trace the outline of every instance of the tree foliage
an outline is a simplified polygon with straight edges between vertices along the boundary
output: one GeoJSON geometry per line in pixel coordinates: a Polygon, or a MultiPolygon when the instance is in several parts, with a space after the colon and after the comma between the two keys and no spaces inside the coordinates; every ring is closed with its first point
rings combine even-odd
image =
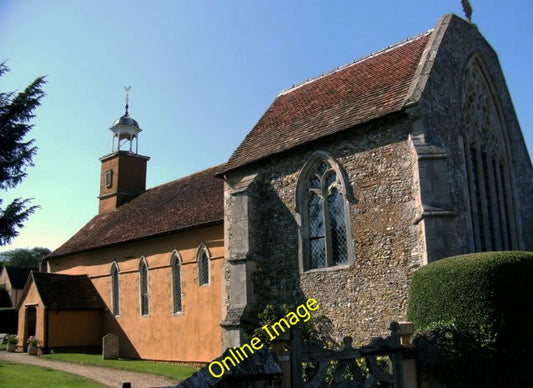
{"type": "Polygon", "coordinates": [[[38,267],[42,258],[49,254],[51,252],[50,249],[42,247],[34,247],[36,248],[28,249],[18,248],[0,253],[0,261],[5,265],[11,266],[26,267],[38,267]]]}
{"type": "Polygon", "coordinates": [[[533,309],[533,252],[505,251],[469,254],[442,259],[429,264],[415,271],[410,286],[407,314],[407,318],[414,323],[417,330],[425,330],[414,339],[417,357],[417,371],[437,381],[432,386],[461,387],[502,387],[511,382],[513,387],[529,387],[533,378],[533,370],[530,366],[529,355],[533,342],[529,334],[533,329],[533,323],[528,315],[533,309]]]}
{"type": "MultiPolygon", "coordinates": [[[[0,190],[7,190],[13,188],[20,183],[27,175],[26,169],[33,164],[32,160],[37,150],[33,139],[27,140],[26,136],[33,126],[30,122],[34,117],[33,111],[40,105],[40,101],[44,94],[42,87],[46,82],[44,77],[38,77],[21,93],[9,92],[0,92],[0,190]]],[[[12,239],[18,235],[18,230],[23,227],[24,223],[37,207],[30,205],[30,199],[17,198],[4,207],[2,198],[0,201],[0,246],[10,243],[12,239]]],[[[0,63],[0,77],[10,69],[4,63],[0,63]]]]}

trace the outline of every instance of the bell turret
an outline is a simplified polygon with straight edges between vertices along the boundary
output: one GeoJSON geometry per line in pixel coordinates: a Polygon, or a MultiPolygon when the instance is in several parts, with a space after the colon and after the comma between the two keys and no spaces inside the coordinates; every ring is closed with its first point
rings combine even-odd
{"type": "Polygon", "coordinates": [[[115,152],[125,148],[129,142],[129,152],[133,152],[133,143],[135,140],[135,154],[138,154],[138,135],[142,130],[139,126],[138,122],[129,116],[129,92],[132,87],[126,87],[126,97],[125,114],[113,122],[113,126],[109,128],[113,133],[112,140],[112,152],[115,152]]]}
{"type": "Polygon", "coordinates": [[[115,121],[109,129],[112,131],[112,145],[111,154],[105,156],[99,159],[102,163],[101,170],[99,204],[99,214],[114,210],[123,204],[128,202],[145,191],[146,187],[146,170],[147,162],[150,158],[138,154],[138,135],[142,130],[139,126],[138,122],[129,116],[129,91],[132,87],[126,87],[126,97],[125,114],[115,121]],[[135,141],[135,148],[132,146],[135,141]]]}

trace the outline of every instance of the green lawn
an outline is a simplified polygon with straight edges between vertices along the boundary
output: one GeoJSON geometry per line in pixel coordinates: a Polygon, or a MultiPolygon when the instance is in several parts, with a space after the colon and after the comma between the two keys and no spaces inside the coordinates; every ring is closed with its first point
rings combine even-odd
{"type": "Polygon", "coordinates": [[[66,387],[70,388],[74,387],[79,388],[97,388],[106,386],[86,379],[76,375],[41,367],[31,365],[11,363],[4,361],[0,361],[0,387],[5,388],[35,388],[50,387],[59,388],[66,387]]]}
{"type": "Polygon", "coordinates": [[[150,373],[164,376],[176,379],[183,380],[191,376],[197,369],[187,366],[180,365],[175,363],[157,362],[138,360],[121,359],[117,360],[102,360],[101,354],[97,354],[62,353],[48,354],[41,357],[82,364],[90,364],[146,373],[150,373]]]}

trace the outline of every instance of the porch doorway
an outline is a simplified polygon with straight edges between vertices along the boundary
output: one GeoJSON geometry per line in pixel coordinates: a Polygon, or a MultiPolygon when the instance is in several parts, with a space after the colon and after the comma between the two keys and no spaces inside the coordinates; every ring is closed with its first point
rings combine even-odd
{"type": "Polygon", "coordinates": [[[25,322],[24,335],[23,348],[26,353],[27,350],[27,341],[30,336],[35,336],[36,332],[36,310],[35,306],[27,306],[25,313],[25,322]]]}

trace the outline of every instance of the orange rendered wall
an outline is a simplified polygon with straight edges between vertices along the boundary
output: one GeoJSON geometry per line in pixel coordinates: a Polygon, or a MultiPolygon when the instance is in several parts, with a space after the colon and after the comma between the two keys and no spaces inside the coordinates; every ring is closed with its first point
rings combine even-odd
{"type": "Polygon", "coordinates": [[[48,311],[47,315],[48,321],[48,348],[61,347],[86,346],[101,346],[103,334],[102,335],[103,311],[48,311]]]}
{"type": "Polygon", "coordinates": [[[44,307],[34,283],[32,282],[28,291],[25,297],[20,304],[18,320],[18,332],[17,334],[19,339],[18,346],[21,347],[26,344],[27,334],[25,331],[26,325],[26,307],[32,306],[36,308],[36,328],[35,337],[40,340],[42,344],[45,339],[45,330],[44,307]]]}
{"type": "Polygon", "coordinates": [[[50,260],[49,267],[51,272],[67,274],[86,274],[90,277],[109,309],[105,316],[103,334],[112,333],[120,336],[120,351],[122,357],[137,357],[145,359],[208,362],[222,353],[222,334],[220,325],[223,315],[222,292],[222,268],[224,260],[223,226],[217,225],[191,231],[126,244],[112,248],[100,249],[50,260]],[[182,297],[183,313],[172,314],[172,277],[170,265],[173,250],[178,252],[182,260],[181,272],[182,278],[182,297]],[[149,316],[141,316],[140,306],[139,274],[138,269],[142,255],[146,258],[148,266],[149,316]],[[206,245],[210,254],[210,284],[202,286],[198,286],[198,267],[196,261],[197,249],[202,242],[206,245]],[[112,317],[111,278],[111,266],[114,261],[119,266],[120,316],[112,317]]]}

